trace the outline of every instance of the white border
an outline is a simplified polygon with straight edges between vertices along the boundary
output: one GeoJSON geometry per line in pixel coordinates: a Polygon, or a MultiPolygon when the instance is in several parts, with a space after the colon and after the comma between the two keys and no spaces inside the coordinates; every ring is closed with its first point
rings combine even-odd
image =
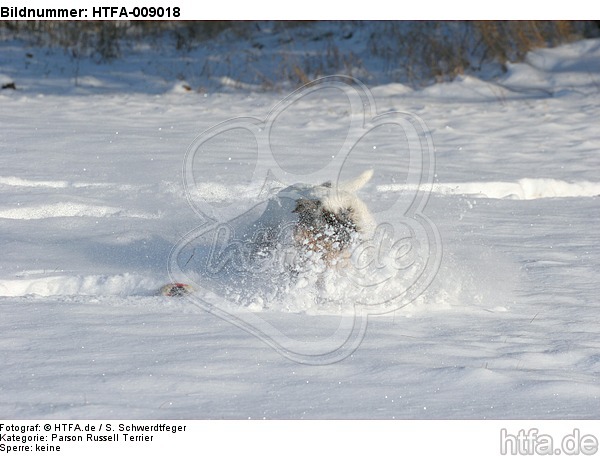
{"type": "MultiPolygon", "coordinates": [[[[87,436],[84,426],[95,426],[94,435],[114,435],[116,431],[120,436],[119,442],[45,442],[51,445],[60,445],[60,456],[105,455],[118,456],[172,454],[180,456],[191,455],[256,455],[265,456],[360,455],[395,456],[402,455],[421,456],[442,455],[472,456],[509,454],[530,455],[547,454],[548,448],[541,438],[552,439],[552,455],[578,454],[597,455],[600,436],[600,421],[549,421],[539,420],[517,421],[438,421],[357,421],[266,421],[262,420],[232,421],[147,421],[101,420],[79,421],[27,421],[0,422],[20,426],[39,425],[39,434],[49,438],[57,426],[79,426],[82,430],[66,429],[60,435],[87,436]],[[118,432],[119,423],[126,426],[163,425],[185,427],[185,432],[126,432],[130,435],[152,437],[150,442],[124,442],[124,432],[118,432]],[[587,448],[573,447],[584,443],[587,438],[587,448]],[[596,444],[590,452],[590,440],[596,444]],[[45,426],[50,429],[47,433],[42,430],[45,426]],[[106,432],[108,425],[112,427],[112,431],[106,432]],[[579,437],[579,442],[575,442],[574,436],[579,437]],[[101,424],[103,431],[97,431],[101,424]]],[[[10,445],[19,444],[14,442],[2,442],[10,445]]],[[[30,432],[19,435],[34,435],[30,432]]]]}
{"type": "Polygon", "coordinates": [[[147,6],[180,7],[182,13],[178,20],[489,20],[567,20],[577,20],[600,17],[600,3],[578,0],[563,2],[547,2],[543,4],[510,0],[495,4],[472,0],[447,1],[447,0],[408,1],[371,0],[367,2],[324,2],[320,0],[303,0],[299,2],[284,2],[280,0],[239,0],[204,2],[185,0],[142,0],[86,0],[76,1],[48,0],[16,0],[3,2],[3,6],[37,8],[66,8],[125,7],[130,8],[147,6]]]}

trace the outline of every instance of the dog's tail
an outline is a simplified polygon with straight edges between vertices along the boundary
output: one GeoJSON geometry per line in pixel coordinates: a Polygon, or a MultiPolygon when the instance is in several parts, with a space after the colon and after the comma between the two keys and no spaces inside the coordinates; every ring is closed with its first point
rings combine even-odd
{"type": "Polygon", "coordinates": [[[356,178],[350,181],[345,182],[341,182],[338,187],[339,190],[346,191],[351,193],[355,193],[367,184],[373,175],[374,171],[372,169],[364,172],[356,178]]]}
{"type": "Polygon", "coordinates": [[[328,196],[323,199],[323,206],[327,209],[337,213],[338,211],[350,209],[353,214],[353,219],[359,231],[367,236],[371,235],[376,225],[375,222],[366,205],[355,193],[364,186],[373,177],[373,170],[369,170],[364,172],[356,178],[350,181],[339,183],[336,189],[332,189],[328,196]]]}

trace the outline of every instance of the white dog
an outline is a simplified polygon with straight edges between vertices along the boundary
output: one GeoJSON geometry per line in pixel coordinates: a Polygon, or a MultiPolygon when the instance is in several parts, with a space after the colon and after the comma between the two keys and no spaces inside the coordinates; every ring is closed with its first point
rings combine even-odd
{"type": "Polygon", "coordinates": [[[258,252],[273,248],[274,245],[291,241],[297,252],[314,254],[328,265],[335,263],[340,259],[349,256],[348,250],[354,240],[371,236],[375,226],[374,220],[366,205],[356,194],[372,177],[374,171],[368,170],[353,180],[333,185],[329,182],[314,186],[303,184],[295,184],[280,191],[269,201],[263,214],[253,225],[253,238],[256,242],[258,252]],[[292,234],[285,241],[285,233],[292,234]]]}

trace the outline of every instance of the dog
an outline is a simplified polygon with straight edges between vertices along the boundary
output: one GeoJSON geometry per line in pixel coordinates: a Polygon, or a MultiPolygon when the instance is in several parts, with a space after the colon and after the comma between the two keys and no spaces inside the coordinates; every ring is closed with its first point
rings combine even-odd
{"type": "Polygon", "coordinates": [[[313,252],[324,261],[326,265],[330,266],[348,258],[350,245],[358,238],[371,234],[374,223],[371,215],[363,201],[361,201],[355,193],[366,184],[372,176],[372,171],[367,171],[353,181],[342,183],[334,188],[329,181],[317,187],[305,197],[299,198],[293,211],[299,217],[293,231],[294,244],[298,250],[313,252]]]}
{"type": "Polygon", "coordinates": [[[324,262],[327,267],[341,264],[350,257],[352,242],[371,236],[374,230],[375,222],[366,204],[357,196],[357,192],[367,184],[372,177],[373,171],[369,169],[353,180],[336,184],[329,182],[313,186],[305,184],[295,184],[280,191],[268,203],[264,213],[254,225],[255,233],[260,232],[260,236],[254,235],[254,239],[259,239],[257,251],[264,252],[282,243],[282,233],[288,232],[291,226],[291,242],[296,252],[303,258],[310,257],[324,262]]]}

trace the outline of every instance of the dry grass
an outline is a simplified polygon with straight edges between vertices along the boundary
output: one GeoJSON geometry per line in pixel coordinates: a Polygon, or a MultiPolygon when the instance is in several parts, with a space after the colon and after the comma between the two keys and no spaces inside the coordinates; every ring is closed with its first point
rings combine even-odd
{"type": "Polygon", "coordinates": [[[382,31],[371,38],[369,45],[372,53],[385,59],[389,65],[388,71],[397,73],[398,80],[403,78],[416,85],[425,84],[431,81],[450,80],[461,74],[479,70],[484,63],[496,63],[504,66],[508,62],[520,61],[532,49],[556,45],[583,38],[593,27],[589,22],[575,21],[422,21],[418,22],[390,22],[382,25],[382,31]]]}
{"type": "Polygon", "coordinates": [[[389,80],[420,86],[433,82],[450,80],[461,74],[479,70],[486,63],[493,63],[503,66],[507,63],[522,60],[528,51],[540,47],[553,46],[586,36],[591,30],[598,34],[599,26],[592,21],[415,21],[410,22],[384,21],[368,25],[364,22],[332,23],[330,27],[313,27],[309,21],[284,21],[268,23],[272,33],[280,37],[276,48],[265,49],[256,41],[262,32],[260,23],[246,21],[0,21],[0,37],[26,38],[35,45],[64,47],[73,57],[95,56],[99,61],[108,61],[122,56],[122,47],[140,40],[157,46],[172,46],[185,52],[202,45],[209,39],[221,34],[247,40],[250,50],[237,50],[229,55],[219,56],[219,63],[200,62],[200,76],[232,76],[224,73],[241,64],[249,77],[271,89],[286,84],[302,85],[322,75],[339,74],[368,78],[371,73],[384,72],[389,80]],[[373,32],[368,39],[367,48],[357,51],[341,44],[340,31],[344,26],[354,32],[366,29],[373,32]],[[301,51],[305,43],[319,40],[327,42],[318,52],[301,51]],[[274,71],[268,75],[260,72],[261,59],[272,59],[274,71]]]}
{"type": "Polygon", "coordinates": [[[0,36],[12,35],[19,38],[24,38],[37,45],[62,47],[71,53],[81,56],[98,56],[100,60],[107,61],[117,58],[121,55],[121,45],[126,42],[135,42],[142,39],[156,39],[166,34],[170,36],[175,48],[188,50],[224,31],[228,30],[240,35],[250,28],[250,23],[226,21],[0,21],[0,36]]]}
{"type": "Polygon", "coordinates": [[[480,37],[487,51],[487,57],[502,63],[509,61],[521,61],[528,51],[537,48],[558,45],[581,37],[581,33],[578,33],[579,25],[573,21],[476,21],[474,25],[475,31],[480,37]]]}

